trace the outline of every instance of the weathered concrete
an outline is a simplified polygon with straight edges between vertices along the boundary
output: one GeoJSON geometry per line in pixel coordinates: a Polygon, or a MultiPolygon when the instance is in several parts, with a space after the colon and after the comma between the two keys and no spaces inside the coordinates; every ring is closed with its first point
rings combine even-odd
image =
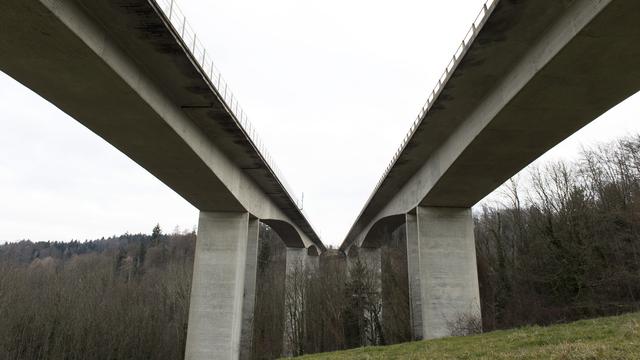
{"type": "Polygon", "coordinates": [[[304,267],[311,273],[315,273],[319,271],[320,263],[320,252],[317,247],[313,246],[313,245],[306,249],[307,254],[304,259],[304,267]]]}
{"type": "MultiPolygon", "coordinates": [[[[382,250],[380,247],[372,248],[363,248],[365,247],[359,249],[358,255],[361,261],[367,270],[368,275],[372,276],[372,290],[377,294],[370,297],[377,302],[376,307],[381,312],[377,314],[378,318],[374,318],[371,313],[365,313],[366,318],[370,323],[374,324],[378,321],[382,321],[384,308],[382,310],[382,250]]],[[[370,341],[373,339],[379,339],[381,335],[378,328],[367,326],[365,329],[365,334],[360,334],[363,338],[363,345],[378,345],[377,340],[370,341]]]]}
{"type": "Polygon", "coordinates": [[[408,262],[413,336],[429,338],[444,335],[444,317],[454,317],[453,311],[461,311],[466,300],[473,302],[473,296],[463,291],[460,284],[471,284],[466,277],[470,272],[463,260],[463,239],[472,243],[471,220],[464,215],[437,211],[435,207],[468,209],[543,153],[640,89],[640,28],[637,24],[640,2],[632,0],[590,0],[568,1],[543,0],[539,1],[495,1],[450,68],[433,94],[433,99],[394,162],[361,211],[340,248],[343,252],[354,246],[375,247],[376,234],[389,220],[406,214],[408,262]],[[446,253],[444,241],[452,241],[453,253],[446,253]],[[451,278],[430,271],[445,271],[451,271],[451,278]],[[464,267],[456,270],[453,263],[464,267]]]}
{"type": "Polygon", "coordinates": [[[382,252],[380,247],[374,248],[367,248],[363,247],[358,250],[358,256],[361,261],[368,270],[372,272],[374,283],[375,289],[379,294],[381,291],[381,278],[382,274],[381,255],[382,252]]]}
{"type": "MultiPolygon", "coordinates": [[[[255,274],[257,266],[256,250],[258,239],[258,222],[247,213],[223,213],[201,212],[199,221],[194,266],[185,358],[189,360],[228,359],[238,359],[241,353],[241,344],[247,346],[247,337],[251,336],[248,326],[242,326],[253,317],[253,300],[255,296],[255,274]]],[[[241,354],[247,356],[246,348],[241,354]]]]}
{"type": "Polygon", "coordinates": [[[256,296],[257,266],[257,261],[259,245],[258,241],[260,233],[260,220],[251,217],[249,221],[247,246],[245,268],[245,277],[243,302],[241,338],[239,359],[253,359],[253,343],[254,315],[256,296]]]}
{"type": "Polygon", "coordinates": [[[304,280],[307,275],[307,249],[301,248],[287,248],[286,253],[285,299],[284,320],[283,351],[282,355],[288,357],[294,355],[293,347],[295,343],[292,339],[297,339],[297,333],[294,331],[302,325],[295,316],[300,316],[304,302],[304,280]]]}
{"type": "Polygon", "coordinates": [[[417,264],[415,264],[416,257],[412,257],[412,264],[409,268],[411,282],[415,287],[415,281],[419,278],[419,289],[411,288],[412,310],[412,322],[415,338],[433,339],[450,335],[453,323],[462,316],[480,316],[480,303],[472,216],[470,208],[449,208],[417,207],[415,215],[411,214],[407,215],[408,249],[417,254],[417,264]],[[418,329],[421,323],[423,329],[418,329]]]}
{"type": "Polygon", "coordinates": [[[412,340],[423,340],[422,302],[420,262],[420,257],[418,235],[418,219],[415,211],[406,214],[406,234],[407,256],[407,268],[409,289],[409,305],[411,325],[412,340]]]}
{"type": "Polygon", "coordinates": [[[293,248],[287,247],[286,258],[286,270],[288,275],[296,271],[305,271],[306,258],[308,257],[307,253],[307,249],[303,248],[293,248]]]}
{"type": "Polygon", "coordinates": [[[228,108],[217,91],[194,62],[181,39],[152,2],[143,0],[107,1],[8,0],[0,2],[0,69],[68,114],[114,146],[202,211],[221,212],[248,212],[261,219],[271,219],[288,223],[300,234],[297,246],[304,247],[314,244],[325,249],[305,217],[228,108]]]}
{"type": "Polygon", "coordinates": [[[212,84],[194,60],[183,41],[153,1],[140,0],[111,1],[7,0],[0,2],[0,69],[68,114],[143,167],[201,211],[186,354],[189,359],[247,357],[251,344],[251,331],[255,286],[255,270],[257,217],[286,233],[287,246],[303,248],[313,245],[323,252],[324,246],[293,199],[212,84]]]}
{"type": "Polygon", "coordinates": [[[349,278],[349,274],[354,263],[358,258],[359,247],[355,245],[350,245],[343,253],[345,254],[344,258],[345,262],[345,274],[347,278],[349,278]]]}
{"type": "Polygon", "coordinates": [[[351,243],[362,244],[370,230],[384,217],[406,213],[418,206],[470,207],[543,153],[640,89],[640,32],[635,14],[640,13],[640,2],[631,0],[587,0],[567,2],[543,0],[539,1],[499,1],[441,87],[434,101],[384,180],[372,194],[340,248],[345,250],[351,243]]]}

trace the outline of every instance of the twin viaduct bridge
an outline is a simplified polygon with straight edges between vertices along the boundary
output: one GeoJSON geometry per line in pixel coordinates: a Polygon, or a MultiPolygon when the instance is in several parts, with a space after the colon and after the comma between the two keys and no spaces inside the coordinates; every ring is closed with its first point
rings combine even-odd
{"type": "MultiPolygon", "coordinates": [[[[326,250],[215,67],[172,0],[3,0],[0,4],[0,69],[83,124],[150,172],[200,210],[186,350],[186,359],[250,358],[251,330],[255,295],[259,222],[269,225],[287,246],[287,262],[318,256],[326,250]]],[[[640,89],[640,1],[633,0],[494,0],[487,3],[469,31],[340,247],[346,259],[361,258],[379,265],[386,239],[400,228],[405,235],[412,333],[415,339],[447,336],[446,320],[456,314],[480,309],[471,207],[538,156],[640,89]]]]}

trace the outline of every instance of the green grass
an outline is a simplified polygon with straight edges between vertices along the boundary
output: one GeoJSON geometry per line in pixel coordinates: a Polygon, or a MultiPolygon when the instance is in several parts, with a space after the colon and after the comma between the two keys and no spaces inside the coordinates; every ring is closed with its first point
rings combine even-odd
{"type": "Polygon", "coordinates": [[[354,359],[640,359],[640,312],[620,316],[578,321],[573,323],[544,327],[533,326],[513,330],[499,331],[473,336],[448,338],[407,343],[387,346],[360,348],[346,351],[309,355],[299,359],[329,359],[333,360],[354,359]]]}

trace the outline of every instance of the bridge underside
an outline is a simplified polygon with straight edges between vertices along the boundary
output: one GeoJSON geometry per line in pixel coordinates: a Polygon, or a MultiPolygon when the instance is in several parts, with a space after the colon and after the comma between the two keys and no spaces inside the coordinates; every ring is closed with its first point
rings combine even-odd
{"type": "MultiPolygon", "coordinates": [[[[89,1],[7,0],[0,3],[0,69],[60,108],[138,163],[201,210],[194,273],[187,350],[187,359],[250,357],[260,221],[271,226],[288,246],[286,271],[325,250],[318,237],[241,127],[202,70],[153,2],[145,0],[89,1]]],[[[543,1],[499,1],[451,73],[404,150],[355,223],[341,249],[351,254],[350,248],[363,247],[357,252],[382,273],[380,249],[389,233],[404,225],[411,324],[414,339],[447,336],[448,324],[459,316],[479,311],[471,206],[537,157],[639,89],[640,80],[640,29],[637,25],[640,2],[632,0],[543,1]]]]}
{"type": "Polygon", "coordinates": [[[252,318],[255,303],[257,242],[260,222],[271,225],[287,246],[305,255],[324,252],[324,246],[292,198],[238,122],[218,92],[154,2],[145,0],[68,0],[9,0],[0,2],[0,69],[68,114],[143,167],[200,210],[188,334],[187,358],[194,359],[218,357],[226,358],[249,357],[252,318]]]}
{"type": "Polygon", "coordinates": [[[396,162],[369,200],[342,245],[343,249],[354,243],[361,244],[369,230],[382,218],[404,214],[418,206],[441,207],[471,207],[505,181],[548,150],[640,89],[640,37],[640,30],[633,15],[640,12],[640,3],[632,0],[586,1],[567,2],[549,1],[499,1],[450,75],[396,162]]]}
{"type": "Polygon", "coordinates": [[[300,234],[305,247],[313,243],[323,248],[319,239],[297,206],[242,128],[176,33],[153,2],[142,0],[99,1],[7,0],[0,4],[0,20],[4,27],[0,40],[0,69],[65,112],[129,157],[202,211],[229,212],[247,211],[258,218],[285,221],[293,225],[300,234]]]}
{"type": "Polygon", "coordinates": [[[341,250],[349,252],[352,247],[378,247],[387,227],[404,218],[406,227],[408,270],[414,338],[446,336],[446,325],[455,315],[479,312],[471,214],[469,208],[545,152],[640,89],[640,32],[636,14],[640,14],[640,2],[631,0],[591,0],[562,2],[548,1],[498,1],[488,10],[489,14],[447,77],[415,131],[385,178],[374,192],[341,246],[341,250]]]}

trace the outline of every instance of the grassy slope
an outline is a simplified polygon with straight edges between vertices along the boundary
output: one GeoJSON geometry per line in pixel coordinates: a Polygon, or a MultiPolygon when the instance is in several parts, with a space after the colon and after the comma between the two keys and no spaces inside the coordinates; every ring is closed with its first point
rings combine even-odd
{"type": "Polygon", "coordinates": [[[545,327],[528,327],[514,330],[498,331],[474,336],[449,338],[400,344],[383,347],[371,347],[331,353],[318,354],[301,357],[305,359],[508,359],[640,359],[640,312],[621,316],[579,321],[574,323],[545,327]]]}

